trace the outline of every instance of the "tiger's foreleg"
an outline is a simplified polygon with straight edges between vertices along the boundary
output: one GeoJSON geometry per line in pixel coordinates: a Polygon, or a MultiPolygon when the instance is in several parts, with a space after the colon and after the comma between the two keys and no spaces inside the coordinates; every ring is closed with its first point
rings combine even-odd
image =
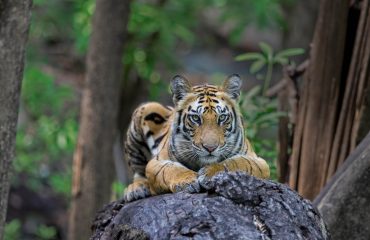
{"type": "Polygon", "coordinates": [[[243,171],[253,176],[261,178],[268,178],[270,174],[269,167],[265,160],[256,156],[246,155],[236,155],[219,163],[211,164],[204,167],[199,170],[198,175],[198,180],[202,186],[203,185],[210,181],[213,176],[222,171],[243,171]]]}
{"type": "Polygon", "coordinates": [[[150,190],[153,195],[158,194],[169,192],[175,192],[184,191],[192,193],[200,191],[200,186],[197,180],[197,173],[187,168],[180,163],[169,160],[160,160],[152,159],[148,164],[146,168],[146,175],[150,184],[150,190]]]}

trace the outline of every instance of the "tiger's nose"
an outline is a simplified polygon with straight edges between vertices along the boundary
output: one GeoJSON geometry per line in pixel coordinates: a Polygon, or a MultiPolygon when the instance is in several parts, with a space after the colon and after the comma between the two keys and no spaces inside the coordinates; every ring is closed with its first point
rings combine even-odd
{"type": "Polygon", "coordinates": [[[202,144],[203,147],[210,153],[211,153],[219,146],[217,145],[212,145],[202,144]]]}

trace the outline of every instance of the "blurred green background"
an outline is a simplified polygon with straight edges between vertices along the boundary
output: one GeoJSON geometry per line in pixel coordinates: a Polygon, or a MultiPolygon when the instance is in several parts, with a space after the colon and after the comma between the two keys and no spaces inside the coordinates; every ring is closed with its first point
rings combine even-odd
{"type": "MultiPolygon", "coordinates": [[[[281,78],[281,66],[295,61],[291,57],[304,53],[303,49],[287,48],[283,41],[290,30],[285,9],[290,9],[297,3],[293,0],[193,0],[181,1],[169,0],[151,1],[132,1],[128,29],[129,33],[122,61],[125,79],[140,78],[147,87],[141,93],[140,101],[155,100],[171,105],[168,89],[169,78],[178,73],[182,73],[195,84],[203,82],[221,83],[228,74],[239,73],[245,81],[240,105],[247,125],[246,134],[250,139],[257,153],[269,162],[272,173],[272,178],[276,180],[277,143],[276,139],[278,118],[285,113],[277,112],[277,99],[263,96],[267,88],[281,78]]],[[[27,59],[22,91],[16,147],[16,156],[10,196],[5,239],[65,239],[68,205],[71,189],[72,157],[77,138],[80,101],[84,78],[85,64],[84,60],[87,49],[95,0],[34,0],[31,26],[27,51],[27,59]]],[[[112,187],[118,197],[122,194],[125,184],[117,181],[112,187]]]]}

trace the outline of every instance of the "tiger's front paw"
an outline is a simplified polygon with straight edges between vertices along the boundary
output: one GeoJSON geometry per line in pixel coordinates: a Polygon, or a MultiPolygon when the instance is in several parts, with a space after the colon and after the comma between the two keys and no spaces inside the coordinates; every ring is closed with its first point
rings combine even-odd
{"type": "Polygon", "coordinates": [[[138,181],[129,185],[126,189],[124,193],[124,198],[125,202],[129,202],[144,198],[151,196],[150,190],[147,181],[138,181]]]}
{"type": "Polygon", "coordinates": [[[175,193],[176,192],[184,191],[190,193],[195,193],[200,192],[200,187],[199,183],[197,179],[197,176],[195,172],[190,173],[192,174],[188,174],[184,176],[179,177],[170,187],[171,191],[175,193]]]}
{"type": "Polygon", "coordinates": [[[212,164],[204,167],[199,170],[198,173],[198,178],[197,178],[199,183],[203,188],[208,189],[212,188],[211,184],[211,180],[213,176],[214,176],[218,173],[226,170],[224,166],[221,164],[215,163],[217,164],[212,164]]]}

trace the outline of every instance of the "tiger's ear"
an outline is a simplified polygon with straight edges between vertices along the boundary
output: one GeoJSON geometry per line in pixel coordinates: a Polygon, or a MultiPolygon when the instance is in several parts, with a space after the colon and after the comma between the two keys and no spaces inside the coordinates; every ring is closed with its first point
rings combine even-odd
{"type": "Polygon", "coordinates": [[[176,75],[171,81],[171,82],[170,86],[173,98],[173,101],[176,105],[177,103],[177,102],[184,98],[187,94],[191,92],[191,86],[189,82],[185,77],[178,75],[176,75]]]}
{"type": "Polygon", "coordinates": [[[223,86],[223,91],[227,93],[232,99],[237,99],[240,95],[240,91],[242,83],[242,82],[239,75],[235,74],[231,75],[224,81],[223,86]]]}

